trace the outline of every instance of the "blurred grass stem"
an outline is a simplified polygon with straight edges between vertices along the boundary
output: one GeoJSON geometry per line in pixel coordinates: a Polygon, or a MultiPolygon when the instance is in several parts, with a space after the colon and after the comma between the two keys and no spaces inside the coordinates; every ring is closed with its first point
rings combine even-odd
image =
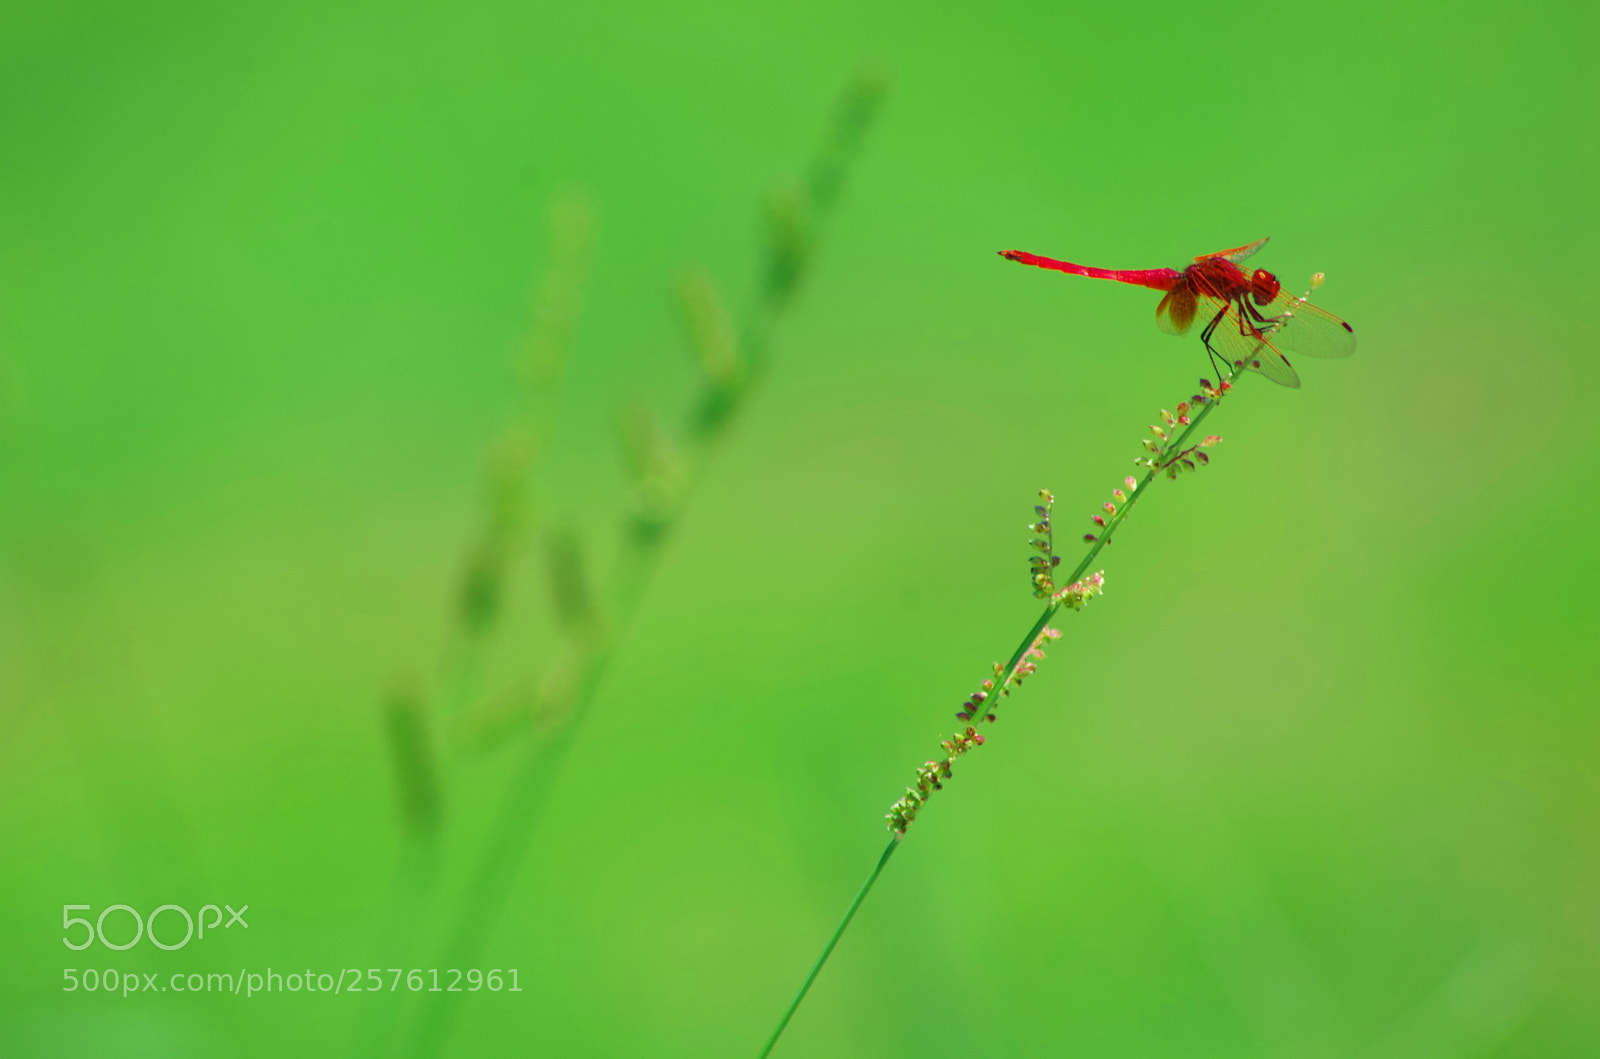
{"type": "MultiPolygon", "coordinates": [[[[826,143],[809,174],[810,200],[780,199],[771,216],[765,274],[752,320],[741,333],[745,370],[740,374],[707,377],[706,401],[692,416],[683,436],[692,448],[681,471],[665,474],[661,482],[640,478],[642,506],[637,510],[614,576],[614,605],[603,622],[588,623],[585,630],[570,630],[579,664],[564,696],[537,702],[533,729],[518,761],[439,966],[472,967],[508,899],[523,858],[577,730],[587,714],[609,664],[660,565],[659,556],[704,471],[710,449],[721,440],[766,365],[771,335],[801,282],[819,229],[837,200],[838,187],[884,88],[880,77],[865,73],[852,83],[830,129],[826,143]]],[[[433,1055],[443,1043],[458,1004],[428,998],[410,1055],[433,1055]]],[[[673,466],[668,452],[640,461],[641,467],[673,466]]]]}
{"type": "MultiPolygon", "coordinates": [[[[571,336],[576,325],[594,221],[592,205],[584,195],[569,192],[556,200],[549,213],[549,266],[535,293],[530,330],[516,361],[521,398],[510,422],[490,447],[484,486],[482,523],[468,549],[432,694],[403,725],[396,723],[391,702],[385,728],[399,780],[403,828],[394,895],[378,941],[397,961],[414,948],[425,921],[424,913],[445,863],[449,793],[456,788],[465,740],[463,726],[479,696],[489,653],[497,632],[506,582],[520,543],[532,523],[531,479],[557,418],[571,336]],[[413,812],[417,776],[431,778],[430,816],[413,812]]],[[[357,1049],[368,1054],[390,1054],[389,1040],[399,1028],[373,1005],[357,1021],[357,1049]]]]}

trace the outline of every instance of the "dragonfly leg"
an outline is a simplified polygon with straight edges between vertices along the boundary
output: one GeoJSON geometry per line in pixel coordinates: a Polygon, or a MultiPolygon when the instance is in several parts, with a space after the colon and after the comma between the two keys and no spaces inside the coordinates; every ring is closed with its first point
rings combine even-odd
{"type": "Polygon", "coordinates": [[[1254,324],[1262,325],[1258,328],[1258,334],[1251,337],[1261,337],[1265,335],[1274,333],[1283,327],[1292,316],[1292,312],[1286,312],[1278,316],[1268,317],[1264,315],[1255,306],[1248,303],[1247,299],[1240,299],[1239,304],[1247,310],[1254,324]]]}
{"type": "Polygon", "coordinates": [[[1226,303],[1217,313],[1203,330],[1200,337],[1206,349],[1213,368],[1220,379],[1223,374],[1218,363],[1218,355],[1211,344],[1211,337],[1228,310],[1226,303]]]}
{"type": "Polygon", "coordinates": [[[1269,330],[1280,322],[1281,318],[1268,318],[1261,314],[1257,308],[1249,303],[1246,298],[1241,297],[1237,303],[1240,309],[1239,318],[1239,329],[1241,336],[1258,340],[1264,339],[1269,330]]]}
{"type": "Polygon", "coordinates": [[[1283,324],[1284,317],[1266,317],[1245,297],[1241,297],[1236,301],[1239,308],[1239,331],[1241,336],[1255,341],[1254,361],[1259,371],[1261,359],[1275,357],[1292,373],[1293,369],[1286,358],[1267,343],[1267,338],[1283,324]]]}
{"type": "Polygon", "coordinates": [[[1246,337],[1262,337],[1263,332],[1269,332],[1275,330],[1284,323],[1285,317],[1281,316],[1273,317],[1266,317],[1253,305],[1246,298],[1241,298],[1238,303],[1241,308],[1241,334],[1244,334],[1244,325],[1247,318],[1249,320],[1256,333],[1246,337]],[[1258,328],[1254,325],[1263,325],[1258,328]]]}

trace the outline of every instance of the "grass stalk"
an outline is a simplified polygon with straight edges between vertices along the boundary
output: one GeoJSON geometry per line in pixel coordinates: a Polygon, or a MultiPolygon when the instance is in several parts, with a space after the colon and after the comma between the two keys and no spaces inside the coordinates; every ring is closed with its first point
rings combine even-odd
{"type": "MultiPolygon", "coordinates": [[[[1102,550],[1107,546],[1158,475],[1191,450],[1189,442],[1236,382],[1244,367],[1236,366],[1216,391],[1206,387],[1210,399],[1203,401],[1178,434],[1164,438],[1155,457],[1141,461],[1147,470],[1099,533],[1094,535],[1082,559],[1063,582],[1069,586],[1081,582],[1102,550]]],[[[909,816],[898,819],[891,811],[891,841],[855,896],[760,1053],[760,1059],[768,1057],[831,954],[905,834],[906,828],[931,791],[918,792],[908,788],[909,803],[904,800],[896,806],[909,805],[909,816]]],[[[997,667],[992,695],[978,700],[967,736],[972,736],[998,702],[999,696],[1020,682],[1025,661],[1036,649],[1053,618],[1063,606],[1081,606],[1081,600],[1055,593],[1002,667],[997,667]]],[[[942,763],[930,762],[918,774],[929,777],[931,788],[938,788],[938,779],[949,776],[949,759],[942,763]]],[[[979,735],[971,741],[944,744],[952,757],[983,741],[979,735]]]]}

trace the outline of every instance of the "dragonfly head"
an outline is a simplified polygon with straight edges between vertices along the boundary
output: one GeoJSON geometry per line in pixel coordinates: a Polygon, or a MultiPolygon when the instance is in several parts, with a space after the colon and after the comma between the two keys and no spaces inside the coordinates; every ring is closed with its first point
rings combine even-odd
{"type": "Polygon", "coordinates": [[[1251,277],[1250,286],[1252,297],[1257,305],[1262,306],[1270,304],[1278,295],[1281,285],[1277,278],[1271,273],[1257,268],[1251,277]]]}

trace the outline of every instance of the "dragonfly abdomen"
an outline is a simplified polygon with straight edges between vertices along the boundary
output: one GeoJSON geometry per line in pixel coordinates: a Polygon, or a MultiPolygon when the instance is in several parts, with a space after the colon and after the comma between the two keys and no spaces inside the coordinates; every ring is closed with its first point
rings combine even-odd
{"type": "Polygon", "coordinates": [[[1088,267],[1016,250],[1000,251],[1001,256],[1009,260],[1028,265],[1055,270],[1086,277],[1104,279],[1164,291],[1171,291],[1184,274],[1172,269],[1126,270],[1111,270],[1088,267]]]}

